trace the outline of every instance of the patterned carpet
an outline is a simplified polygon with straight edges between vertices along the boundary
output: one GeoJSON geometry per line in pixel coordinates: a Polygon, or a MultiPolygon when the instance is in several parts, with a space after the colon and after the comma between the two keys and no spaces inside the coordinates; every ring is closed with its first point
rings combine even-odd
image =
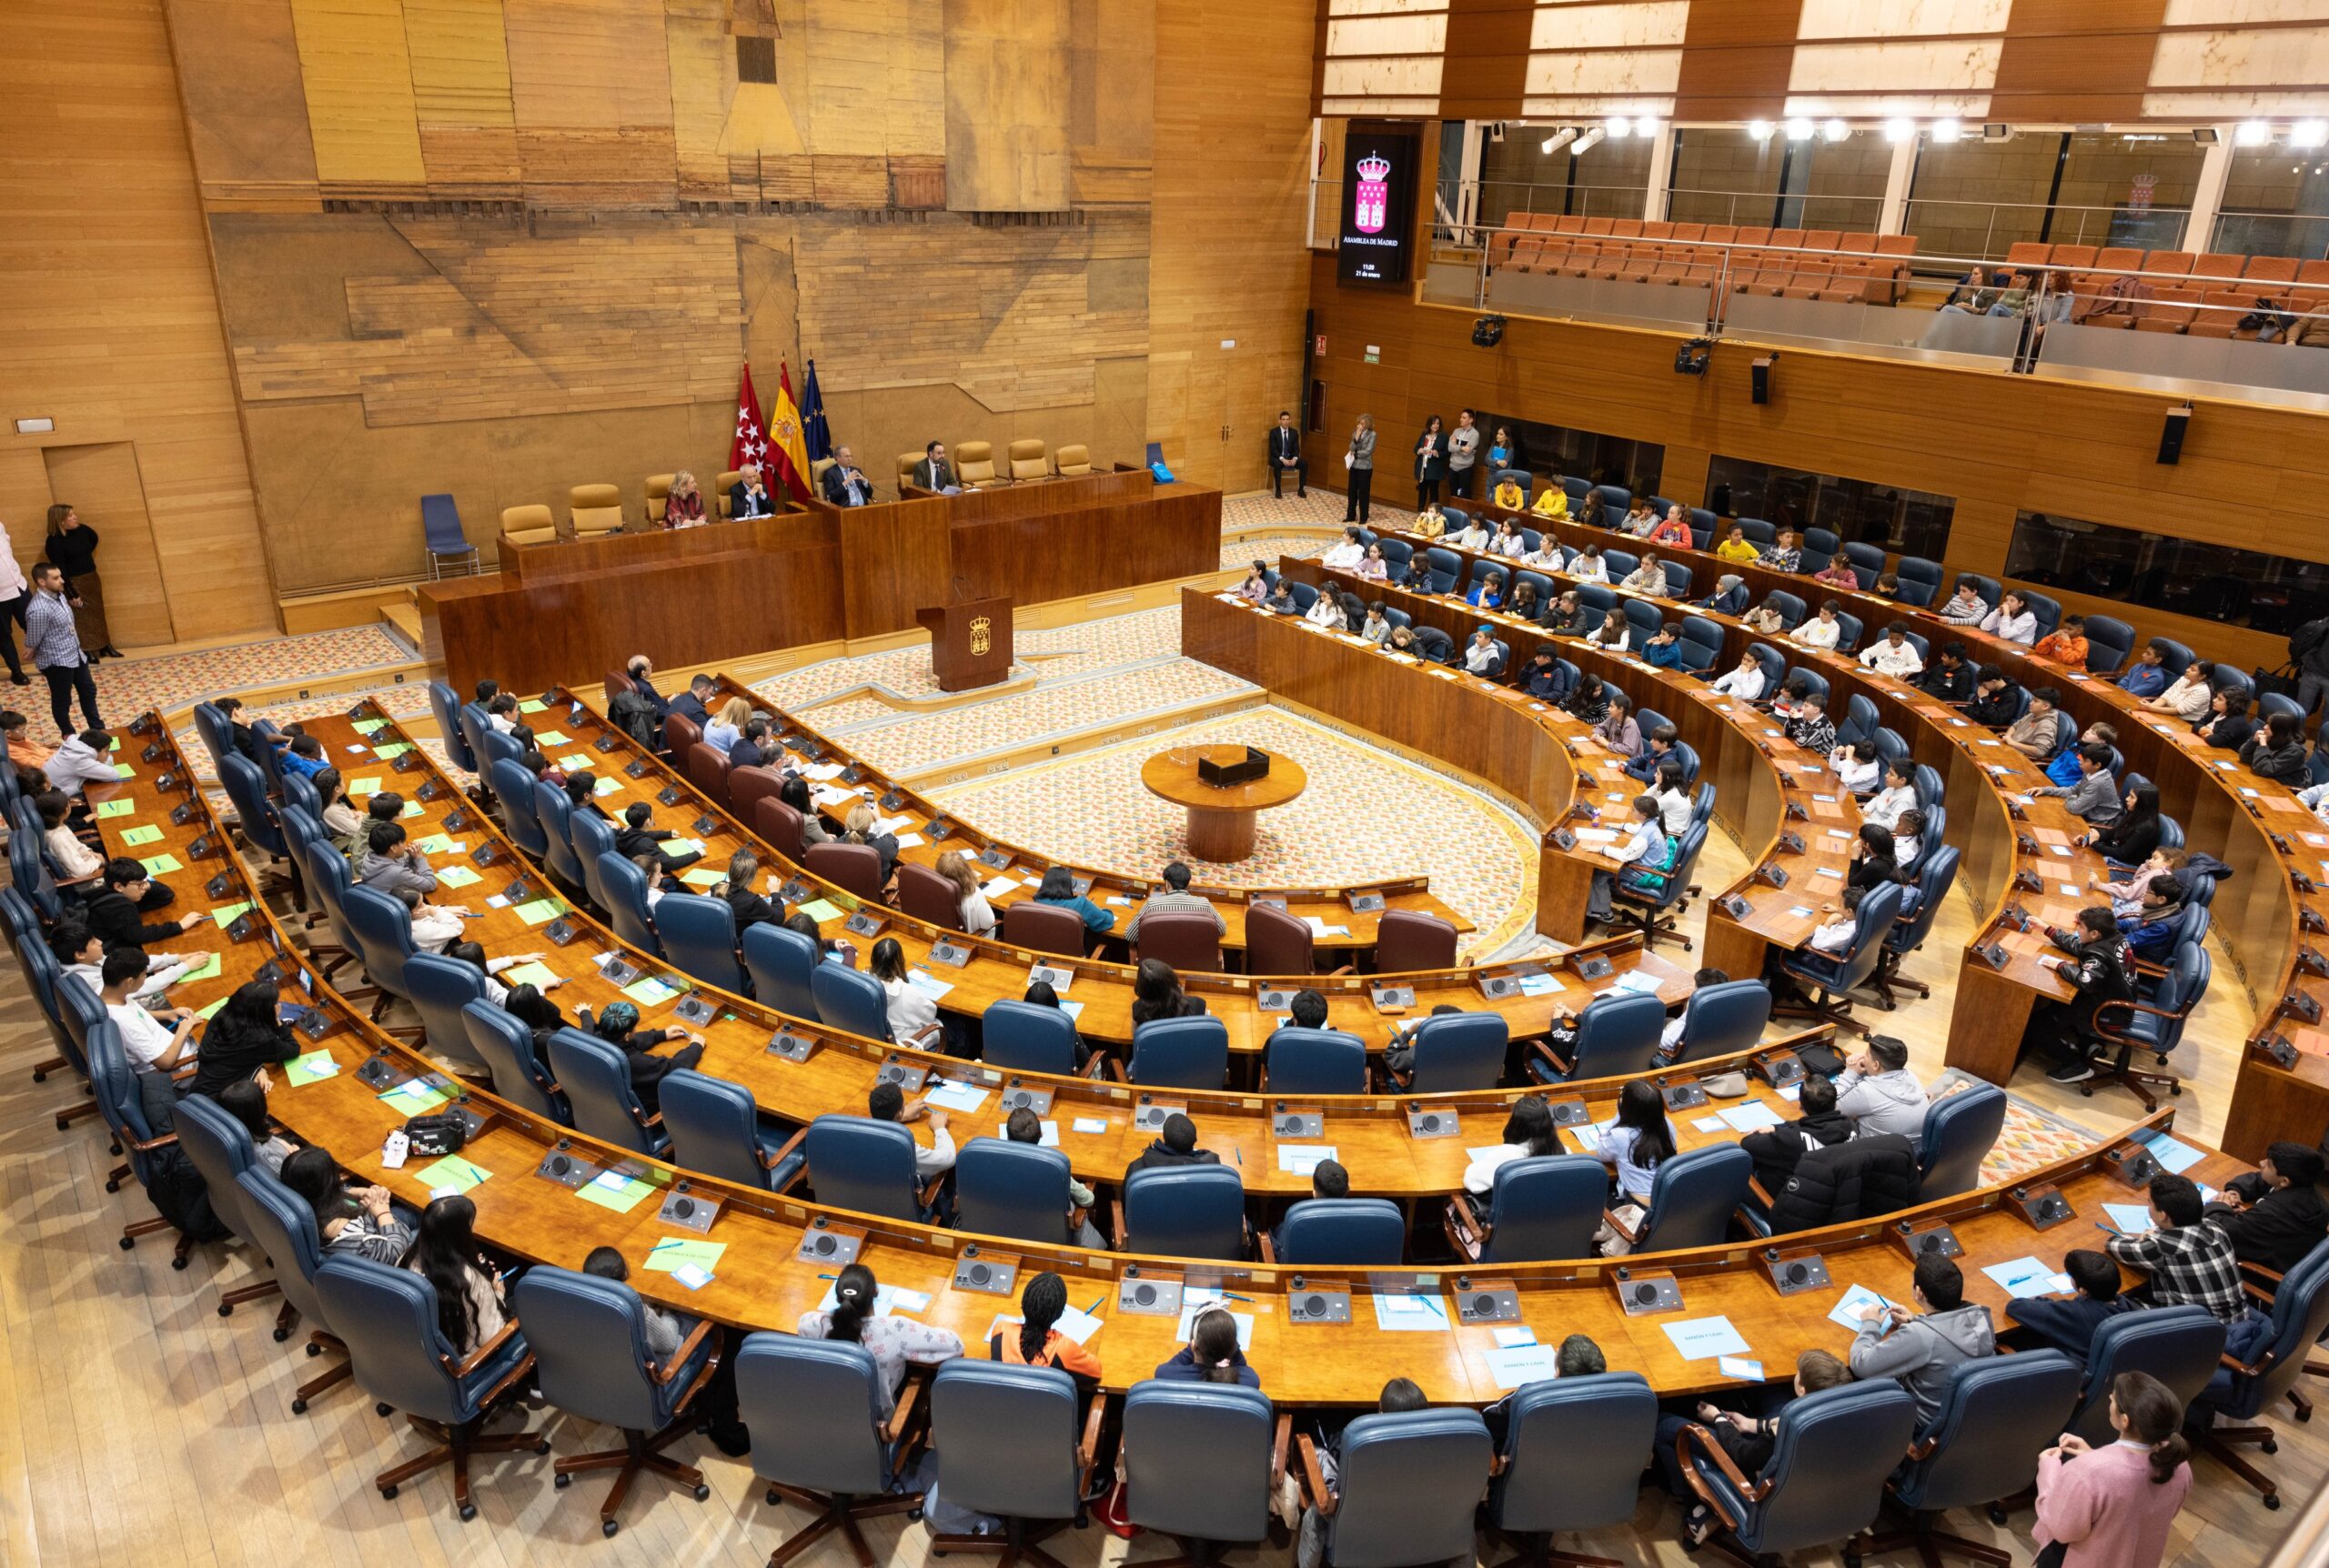
{"type": "Polygon", "coordinates": [[[1127,742],[939,791],[941,803],[990,831],[1083,862],[1144,873],[1185,855],[1185,811],[1147,792],[1138,780],[1141,765],[1159,749],[1187,744],[1248,743],[1265,747],[1301,763],[1310,780],[1302,797],[1260,816],[1256,854],[1235,866],[1192,860],[1198,878],[1237,886],[1341,883],[1428,872],[1433,892],[1481,928],[1467,940],[1467,950],[1487,951],[1503,943],[1533,910],[1536,835],[1518,815],[1450,777],[1368,747],[1318,723],[1274,707],[1258,707],[1230,717],[1162,731],[1127,742]],[[1381,829],[1386,801],[1398,801],[1400,820],[1429,824],[1427,835],[1381,829]]]}
{"type": "MultiPolygon", "coordinates": [[[[210,697],[238,693],[252,687],[332,678],[409,665],[415,657],[411,649],[378,625],[284,637],[215,648],[99,663],[96,673],[101,712],[108,718],[135,715],[155,707],[174,708],[210,697]]],[[[0,700],[31,717],[35,733],[46,734],[49,710],[45,684],[35,675],[34,683],[0,700]]],[[[353,699],[334,699],[343,708],[353,699]]]]}

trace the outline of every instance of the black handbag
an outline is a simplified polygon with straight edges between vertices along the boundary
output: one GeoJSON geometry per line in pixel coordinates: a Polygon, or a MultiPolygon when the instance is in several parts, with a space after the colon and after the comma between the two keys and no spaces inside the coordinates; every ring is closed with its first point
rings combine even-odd
{"type": "Polygon", "coordinates": [[[458,1152],[465,1144],[469,1125],[460,1116],[444,1112],[436,1112],[415,1117],[408,1121],[403,1130],[408,1141],[409,1154],[434,1159],[458,1152]]]}

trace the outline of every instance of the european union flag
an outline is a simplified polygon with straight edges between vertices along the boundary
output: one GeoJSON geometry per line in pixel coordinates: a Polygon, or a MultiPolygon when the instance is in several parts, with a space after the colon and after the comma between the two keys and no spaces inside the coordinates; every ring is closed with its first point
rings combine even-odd
{"type": "Polygon", "coordinates": [[[832,441],[813,359],[809,359],[802,411],[807,453],[812,463],[832,457],[832,441]]]}

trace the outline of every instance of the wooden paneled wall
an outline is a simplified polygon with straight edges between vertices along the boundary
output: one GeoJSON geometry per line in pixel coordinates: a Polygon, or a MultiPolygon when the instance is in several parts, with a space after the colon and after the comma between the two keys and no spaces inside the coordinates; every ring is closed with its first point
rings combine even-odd
{"type": "MultiPolygon", "coordinates": [[[[1334,474],[1356,415],[1371,411],[1388,451],[1404,455],[1427,416],[1471,407],[1665,446],[1661,490],[1675,500],[1701,504],[1709,459],[1716,454],[1947,495],[1957,501],[1945,565],[2001,577],[2016,514],[2023,509],[2308,560],[2329,561],[2329,418],[2248,404],[2199,402],[2176,467],[2155,461],[2164,413],[2182,398],[2005,374],[1790,349],[1779,356],[1769,405],[1751,402],[1751,361],[1762,351],[1740,342],[1718,345],[1705,377],[1679,377],[1672,368],[1679,335],[1512,317],[1497,349],[1471,345],[1475,311],[1413,303],[1406,291],[1342,287],[1328,254],[1312,258],[1312,306],[1328,346],[1318,372],[1326,386],[1326,432],[1310,439],[1313,474],[1334,474]]],[[[2275,668],[2286,656],[2282,638],[2143,608],[2070,598],[2071,607],[2112,614],[2241,666],[2275,668]]],[[[1376,498],[1413,505],[1412,474],[1401,456],[1377,465],[1376,498]]]]}
{"type": "Polygon", "coordinates": [[[0,25],[0,140],[8,167],[0,192],[0,512],[20,562],[38,558],[50,502],[74,502],[103,537],[98,557],[115,640],[126,646],[260,631],[275,625],[274,598],[259,533],[187,143],[159,0],[85,0],[71,5],[11,5],[0,25]],[[53,433],[16,435],[14,422],[44,416],[55,421],[53,433]]]}

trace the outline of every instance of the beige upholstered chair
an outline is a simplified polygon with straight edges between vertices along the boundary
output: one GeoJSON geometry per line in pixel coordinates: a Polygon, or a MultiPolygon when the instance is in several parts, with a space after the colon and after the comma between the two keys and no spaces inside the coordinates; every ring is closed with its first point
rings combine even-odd
{"type": "Polygon", "coordinates": [[[732,489],[741,479],[741,470],[721,472],[717,481],[717,516],[724,520],[733,517],[732,489]]]}
{"type": "Polygon", "coordinates": [[[1073,477],[1087,475],[1093,471],[1087,446],[1078,444],[1063,447],[1051,455],[1052,473],[1063,477],[1073,477]]]}
{"type": "Polygon", "coordinates": [[[660,524],[665,521],[669,494],[675,476],[672,472],[647,477],[645,483],[645,519],[651,524],[660,524]]]}
{"type": "Polygon", "coordinates": [[[624,524],[620,488],[611,483],[574,486],[570,492],[570,525],[572,535],[577,538],[588,538],[619,531],[624,524]]]}
{"type": "Polygon", "coordinates": [[[996,469],[991,443],[983,440],[959,443],[953,449],[954,465],[960,484],[965,488],[999,484],[1001,480],[996,469]]]}
{"type": "Polygon", "coordinates": [[[897,462],[897,476],[901,496],[912,482],[913,468],[923,460],[923,455],[918,451],[900,454],[897,462]]]}
{"type": "Polygon", "coordinates": [[[505,508],[500,514],[500,530],[516,543],[530,545],[550,542],[560,537],[550,508],[545,503],[505,508]]]}
{"type": "Polygon", "coordinates": [[[1014,481],[1039,479],[1048,477],[1045,443],[1040,439],[1021,439],[1011,442],[1007,449],[1011,478],[1014,481]]]}
{"type": "Polygon", "coordinates": [[[835,466],[836,459],[830,457],[812,459],[810,467],[810,491],[814,498],[822,499],[824,496],[823,480],[826,472],[835,466]]]}

